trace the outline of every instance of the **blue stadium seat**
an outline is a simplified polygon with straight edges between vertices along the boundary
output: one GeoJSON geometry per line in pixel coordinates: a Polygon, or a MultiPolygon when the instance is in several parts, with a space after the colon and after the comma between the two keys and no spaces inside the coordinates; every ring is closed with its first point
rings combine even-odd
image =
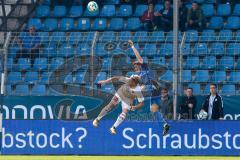
{"type": "Polygon", "coordinates": [[[8,56],[7,61],[7,69],[8,71],[13,69],[15,65],[14,66],[14,62],[13,58],[9,58],[8,56]]]}
{"type": "Polygon", "coordinates": [[[166,59],[167,65],[167,67],[172,69],[173,67],[173,57],[172,57],[167,61],[166,59]]]}
{"type": "Polygon", "coordinates": [[[90,46],[86,43],[81,43],[81,45],[80,43],[76,49],[76,54],[79,55],[90,55],[90,46]]]}
{"type": "Polygon", "coordinates": [[[173,55],[173,44],[171,43],[165,43],[161,45],[160,49],[159,53],[160,51],[160,56],[166,56],[173,55]]]}
{"type": "Polygon", "coordinates": [[[10,72],[8,75],[7,79],[7,83],[10,84],[14,84],[22,82],[22,80],[21,73],[19,72],[10,72]]]}
{"type": "Polygon", "coordinates": [[[16,70],[21,71],[25,71],[30,69],[31,68],[31,64],[30,59],[26,58],[19,58],[17,63],[16,66],[16,70]]]}
{"type": "Polygon", "coordinates": [[[225,50],[224,43],[216,42],[217,43],[212,43],[210,50],[210,53],[216,55],[224,55],[225,54],[225,50]]]}
{"type": "Polygon", "coordinates": [[[6,94],[8,95],[12,95],[13,93],[11,85],[5,85],[6,89],[6,94]]]}
{"type": "Polygon", "coordinates": [[[58,25],[58,23],[56,19],[52,18],[48,18],[44,21],[43,26],[43,31],[53,31],[57,29],[58,25]]]}
{"type": "Polygon", "coordinates": [[[53,44],[56,43],[65,43],[66,39],[65,32],[53,32],[50,38],[51,39],[51,43],[53,44]]]}
{"type": "Polygon", "coordinates": [[[201,7],[203,11],[204,16],[207,17],[212,17],[215,13],[214,5],[212,4],[203,4],[201,7]]]}
{"type": "Polygon", "coordinates": [[[13,45],[9,46],[8,51],[8,57],[13,58],[15,58],[17,53],[19,50],[19,46],[16,44],[11,44],[13,45]]]}
{"type": "Polygon", "coordinates": [[[219,4],[217,10],[217,15],[220,16],[229,16],[231,13],[231,8],[230,4],[219,4]]]}
{"type": "Polygon", "coordinates": [[[121,5],[118,12],[117,11],[117,16],[124,17],[130,17],[131,16],[133,11],[132,10],[132,6],[130,5],[121,5]]]}
{"type": "Polygon", "coordinates": [[[106,70],[110,69],[110,68],[112,64],[112,58],[108,57],[107,58],[103,58],[102,61],[102,70],[106,70]]]}
{"type": "Polygon", "coordinates": [[[182,82],[191,82],[192,78],[191,70],[183,70],[182,75],[182,82]]]}
{"type": "Polygon", "coordinates": [[[21,96],[25,95],[29,95],[29,90],[28,85],[19,84],[21,85],[16,85],[15,94],[13,95],[21,95],[21,96]]]}
{"type": "Polygon", "coordinates": [[[73,82],[73,77],[71,73],[67,75],[64,79],[64,84],[72,84],[73,82]]]}
{"type": "Polygon", "coordinates": [[[193,49],[193,51],[194,53],[192,54],[197,55],[207,55],[208,53],[208,47],[206,43],[196,43],[193,49]]]}
{"type": "Polygon", "coordinates": [[[194,2],[196,2],[200,4],[205,2],[205,0],[194,0],[194,2]]]}
{"type": "Polygon", "coordinates": [[[229,43],[228,47],[227,48],[227,52],[226,50],[227,55],[240,55],[240,43],[229,43]]]}
{"type": "Polygon", "coordinates": [[[172,82],[173,80],[173,74],[172,70],[167,70],[163,75],[159,77],[159,80],[167,81],[168,82],[172,82]]]}
{"type": "Polygon", "coordinates": [[[41,5],[37,7],[36,10],[35,16],[40,18],[47,17],[50,15],[50,7],[45,5],[41,5]]]}
{"type": "Polygon", "coordinates": [[[49,78],[50,74],[53,74],[53,72],[43,72],[41,75],[41,77],[39,81],[39,84],[48,84],[49,82],[49,78]]]}
{"type": "Polygon", "coordinates": [[[206,95],[210,93],[210,84],[206,84],[208,85],[205,85],[204,89],[203,94],[207,94],[206,95]]]}
{"type": "Polygon", "coordinates": [[[74,20],[71,18],[64,18],[60,20],[60,24],[59,29],[62,31],[68,31],[74,29],[74,20]]]}
{"type": "Polygon", "coordinates": [[[84,12],[84,16],[87,17],[98,17],[99,15],[99,8],[97,11],[93,12],[89,11],[87,8],[84,12]]]}
{"type": "Polygon", "coordinates": [[[65,57],[70,57],[74,55],[74,50],[72,45],[68,44],[64,44],[59,48],[58,53],[58,55],[65,57]]]}
{"type": "Polygon", "coordinates": [[[226,29],[239,29],[240,27],[240,18],[236,16],[230,16],[229,18],[228,16],[227,23],[225,26],[226,29]]]}
{"type": "Polygon", "coordinates": [[[155,31],[151,33],[153,34],[149,37],[149,41],[152,42],[164,42],[165,40],[165,36],[163,31],[155,31]]]}
{"type": "Polygon", "coordinates": [[[41,44],[47,43],[48,45],[49,41],[49,32],[38,32],[38,34],[41,39],[41,44]]]}
{"type": "Polygon", "coordinates": [[[77,17],[81,17],[83,13],[83,7],[81,6],[73,6],[70,8],[69,15],[71,17],[75,17],[73,18],[77,17]]]}
{"type": "Polygon", "coordinates": [[[235,37],[237,41],[240,41],[240,31],[239,29],[236,33],[236,36],[235,37]]]}
{"type": "Polygon", "coordinates": [[[96,77],[95,82],[97,85],[98,81],[107,79],[107,73],[105,72],[99,72],[96,77]]]}
{"type": "Polygon", "coordinates": [[[213,74],[211,81],[217,83],[221,83],[226,81],[226,72],[224,71],[215,71],[213,74]]]}
{"type": "Polygon", "coordinates": [[[240,81],[240,72],[238,71],[233,71],[235,72],[231,72],[230,75],[229,81],[235,83],[239,83],[240,81]]]}
{"type": "Polygon", "coordinates": [[[64,59],[62,58],[52,58],[50,64],[50,68],[51,70],[55,70],[56,69],[64,64],[64,59]]]}
{"type": "Polygon", "coordinates": [[[86,84],[85,80],[84,77],[85,79],[85,74],[87,73],[83,72],[77,72],[76,76],[76,80],[75,83],[82,84],[86,84]]]}
{"type": "Polygon", "coordinates": [[[235,4],[233,12],[234,17],[235,16],[240,16],[240,4],[235,4]]]}
{"type": "Polygon", "coordinates": [[[46,95],[46,86],[44,85],[36,84],[38,85],[34,85],[31,91],[31,95],[42,96],[42,95],[46,95]]]}
{"type": "Polygon", "coordinates": [[[166,62],[165,57],[155,57],[152,59],[152,63],[155,64],[161,65],[165,66],[166,64],[166,62]]]}
{"type": "Polygon", "coordinates": [[[124,32],[120,32],[119,35],[119,40],[122,41],[129,41],[127,40],[132,39],[132,36],[130,31],[122,31],[124,32]]]}
{"type": "Polygon", "coordinates": [[[81,32],[71,32],[68,39],[69,44],[73,45],[76,44],[80,43],[81,39],[80,37],[84,37],[83,36],[81,32]]]}
{"type": "Polygon", "coordinates": [[[221,30],[219,33],[219,41],[228,41],[232,40],[233,37],[232,36],[233,34],[231,30],[221,30]]]}
{"type": "Polygon", "coordinates": [[[115,90],[113,85],[112,84],[109,84],[102,86],[102,89],[104,92],[114,94],[115,90]]]}
{"type": "Polygon", "coordinates": [[[53,16],[56,17],[62,17],[66,16],[66,7],[64,6],[55,6],[53,10],[53,16]]]}
{"type": "Polygon", "coordinates": [[[215,36],[215,31],[213,30],[203,30],[202,35],[199,37],[199,41],[204,42],[210,42],[215,40],[216,39],[215,36]]]}
{"type": "Polygon", "coordinates": [[[104,44],[102,43],[97,43],[95,53],[96,51],[96,55],[102,57],[102,56],[106,56],[108,54],[105,50],[104,48],[104,44]]]}
{"type": "Polygon", "coordinates": [[[196,95],[202,94],[201,88],[199,83],[192,83],[187,86],[190,87],[193,89],[193,93],[196,95]]]}
{"type": "Polygon", "coordinates": [[[210,78],[209,79],[209,75],[208,70],[198,70],[196,71],[195,80],[197,82],[208,82],[210,78]]]}
{"type": "Polygon", "coordinates": [[[110,21],[109,28],[107,29],[111,30],[116,31],[121,31],[122,30],[124,26],[124,22],[122,18],[112,18],[110,21]]]}
{"type": "Polygon", "coordinates": [[[236,88],[234,84],[226,84],[228,85],[223,85],[222,87],[221,94],[226,95],[235,95],[236,91],[236,88]]]}
{"type": "Polygon", "coordinates": [[[223,56],[223,58],[222,56],[220,60],[219,67],[221,69],[232,69],[234,66],[234,58],[231,56],[223,56]]]}
{"type": "Polygon", "coordinates": [[[211,17],[208,27],[210,29],[219,29],[223,28],[224,22],[222,17],[211,17]]]}
{"type": "Polygon", "coordinates": [[[144,42],[148,41],[148,36],[146,31],[138,31],[134,33],[136,34],[133,36],[134,43],[135,42],[144,42]]]}
{"type": "Polygon", "coordinates": [[[152,57],[152,56],[156,55],[157,51],[156,44],[151,44],[147,43],[149,44],[145,44],[143,51],[143,55],[152,57]]]}
{"type": "Polygon", "coordinates": [[[159,11],[165,7],[161,4],[156,4],[154,8],[155,11],[159,11]]]}
{"type": "Polygon", "coordinates": [[[146,11],[148,7],[147,5],[137,5],[136,8],[134,15],[135,16],[139,17],[143,15],[144,11],[146,11]]]}
{"type": "Polygon", "coordinates": [[[102,18],[96,18],[94,21],[92,29],[94,30],[98,30],[103,31],[105,30],[107,26],[107,23],[106,19],[102,18]]]}
{"type": "Polygon", "coordinates": [[[36,58],[34,62],[33,69],[37,71],[46,70],[48,66],[48,63],[47,58],[36,58]]]}
{"type": "Polygon", "coordinates": [[[202,69],[215,69],[217,64],[216,57],[214,56],[207,56],[203,58],[203,62],[201,66],[202,69]]]}
{"type": "Polygon", "coordinates": [[[181,51],[182,56],[183,55],[187,55],[191,54],[191,50],[190,43],[186,43],[182,46],[181,51]]]}
{"type": "Polygon", "coordinates": [[[132,30],[130,31],[135,30],[139,30],[141,26],[141,24],[139,18],[128,18],[126,28],[125,26],[125,30],[132,30]]]}
{"type": "Polygon", "coordinates": [[[186,62],[184,62],[184,68],[189,69],[197,69],[199,66],[199,57],[187,57],[186,62]]]}
{"type": "Polygon", "coordinates": [[[104,5],[102,8],[100,15],[100,16],[105,17],[114,17],[116,13],[115,6],[116,5],[104,5]]]}
{"type": "Polygon", "coordinates": [[[34,26],[36,30],[41,30],[42,26],[41,19],[37,18],[31,18],[30,20],[29,18],[28,25],[27,25],[29,29],[31,27],[34,26]]]}
{"type": "Polygon", "coordinates": [[[102,3],[107,4],[114,4],[115,5],[120,4],[120,0],[104,0],[104,2],[102,3]]]}
{"type": "Polygon", "coordinates": [[[86,30],[90,30],[91,25],[90,20],[89,18],[79,18],[78,21],[76,28],[76,30],[80,30],[81,31],[86,30]]]}
{"type": "Polygon", "coordinates": [[[56,55],[56,44],[54,43],[50,43],[52,44],[47,44],[45,47],[44,45],[43,56],[48,57],[52,57],[56,55]]]}
{"type": "MultiPolygon", "coordinates": [[[[173,36],[174,38],[173,31],[171,31],[167,33],[166,37],[166,41],[169,42],[173,42],[173,36]]],[[[180,31],[178,35],[178,40],[181,41],[182,39],[182,35],[180,31]]]]}
{"type": "Polygon", "coordinates": [[[186,33],[186,37],[185,41],[188,42],[194,42],[198,41],[198,32],[195,30],[189,30],[184,33],[186,33]]]}
{"type": "Polygon", "coordinates": [[[39,81],[39,77],[38,72],[26,72],[24,80],[26,80],[24,81],[30,84],[33,84],[38,82],[39,81]]]}

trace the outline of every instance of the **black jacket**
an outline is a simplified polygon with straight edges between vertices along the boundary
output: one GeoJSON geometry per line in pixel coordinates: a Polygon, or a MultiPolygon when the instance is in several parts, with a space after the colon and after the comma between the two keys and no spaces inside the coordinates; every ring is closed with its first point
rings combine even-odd
{"type": "MultiPolygon", "coordinates": [[[[216,120],[220,118],[223,118],[224,117],[223,108],[223,104],[222,97],[219,95],[217,93],[213,103],[212,115],[211,119],[216,120]]],[[[210,97],[210,95],[208,95],[205,100],[203,104],[202,109],[204,109],[207,113],[208,111],[210,97]]]]}
{"type": "Polygon", "coordinates": [[[181,113],[181,118],[184,119],[194,119],[196,104],[197,104],[197,100],[196,100],[195,96],[191,96],[191,97],[184,96],[182,99],[181,104],[179,110],[180,115],[181,113]],[[188,106],[188,104],[193,104],[193,108],[191,110],[188,106]]]}

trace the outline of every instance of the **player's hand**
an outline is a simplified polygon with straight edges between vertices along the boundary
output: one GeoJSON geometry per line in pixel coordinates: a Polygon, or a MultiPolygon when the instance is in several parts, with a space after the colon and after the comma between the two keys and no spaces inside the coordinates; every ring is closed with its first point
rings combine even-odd
{"type": "Polygon", "coordinates": [[[98,85],[99,85],[101,86],[105,84],[105,81],[103,80],[99,81],[98,80],[98,85]]]}
{"type": "Polygon", "coordinates": [[[134,44],[132,40],[128,40],[128,42],[131,47],[135,45],[134,44]]]}

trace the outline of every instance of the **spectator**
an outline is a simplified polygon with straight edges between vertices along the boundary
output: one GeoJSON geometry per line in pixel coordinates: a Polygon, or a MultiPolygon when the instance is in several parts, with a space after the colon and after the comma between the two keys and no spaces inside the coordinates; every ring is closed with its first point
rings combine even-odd
{"type": "Polygon", "coordinates": [[[180,119],[194,119],[195,112],[197,101],[195,97],[194,95],[193,97],[193,89],[191,88],[187,88],[185,92],[186,96],[183,97],[180,107],[180,112],[181,116],[180,119]]]}
{"type": "Polygon", "coordinates": [[[219,95],[218,94],[216,90],[216,86],[215,84],[211,84],[210,87],[210,95],[207,96],[205,100],[201,109],[202,110],[203,110],[208,113],[208,119],[211,120],[223,120],[224,116],[223,109],[223,102],[221,96],[219,95]]]}
{"type": "Polygon", "coordinates": [[[39,49],[41,45],[40,44],[40,38],[36,31],[34,26],[31,26],[28,33],[22,37],[20,37],[18,41],[18,46],[19,44],[20,50],[18,51],[17,58],[23,57],[21,58],[30,58],[32,63],[36,56],[40,56],[36,53],[39,53],[39,49]]]}
{"type": "Polygon", "coordinates": [[[179,27],[180,31],[184,32],[186,28],[187,18],[188,11],[187,7],[183,4],[182,0],[180,0],[178,4],[179,4],[179,27]]]}
{"type": "Polygon", "coordinates": [[[143,24],[143,26],[144,30],[151,31],[153,30],[153,24],[154,12],[154,8],[153,4],[149,4],[148,6],[148,10],[145,11],[140,19],[143,24]]]}
{"type": "MultiPolygon", "coordinates": [[[[173,117],[173,102],[171,97],[169,96],[168,91],[166,88],[162,88],[161,91],[161,96],[160,101],[155,101],[155,103],[152,103],[151,110],[154,114],[158,112],[161,112],[164,119],[172,119],[173,117]]],[[[158,118],[159,120],[159,117],[158,118]]]]}
{"type": "Polygon", "coordinates": [[[200,32],[202,31],[205,25],[205,17],[204,17],[202,9],[199,7],[197,2],[193,2],[192,4],[192,8],[188,11],[187,21],[188,27],[188,29],[192,29],[197,30],[200,32]]]}
{"type": "Polygon", "coordinates": [[[170,0],[166,0],[164,3],[164,8],[159,11],[154,13],[155,17],[155,24],[156,24],[158,29],[163,29],[163,31],[168,32],[171,30],[172,30],[173,26],[173,8],[171,6],[170,0]]]}

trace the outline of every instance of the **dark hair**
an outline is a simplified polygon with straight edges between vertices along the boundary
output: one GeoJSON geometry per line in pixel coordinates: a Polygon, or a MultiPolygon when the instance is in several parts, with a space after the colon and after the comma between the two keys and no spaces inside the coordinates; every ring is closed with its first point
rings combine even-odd
{"type": "Polygon", "coordinates": [[[216,88],[217,85],[213,83],[211,83],[210,86],[215,86],[216,88]]]}
{"type": "Polygon", "coordinates": [[[161,91],[164,90],[168,92],[168,89],[166,88],[161,88],[161,91]]]}
{"type": "Polygon", "coordinates": [[[193,91],[193,88],[191,87],[186,88],[189,89],[193,91]]]}

